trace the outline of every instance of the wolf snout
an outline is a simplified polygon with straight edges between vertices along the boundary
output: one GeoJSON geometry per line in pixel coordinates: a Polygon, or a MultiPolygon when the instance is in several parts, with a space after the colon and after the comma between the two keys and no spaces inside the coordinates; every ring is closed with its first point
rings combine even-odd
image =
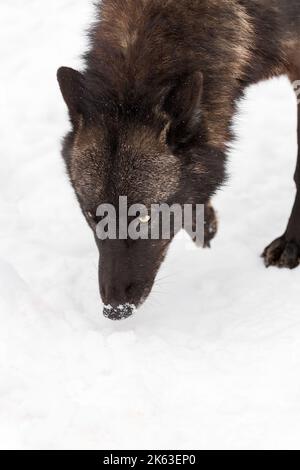
{"type": "Polygon", "coordinates": [[[153,244],[135,242],[129,243],[122,240],[108,240],[99,247],[100,254],[99,261],[99,288],[101,297],[104,307],[104,316],[109,319],[114,320],[122,320],[132,316],[136,309],[140,308],[148,297],[154,283],[159,261],[157,261],[158,255],[152,250],[153,244]]]}

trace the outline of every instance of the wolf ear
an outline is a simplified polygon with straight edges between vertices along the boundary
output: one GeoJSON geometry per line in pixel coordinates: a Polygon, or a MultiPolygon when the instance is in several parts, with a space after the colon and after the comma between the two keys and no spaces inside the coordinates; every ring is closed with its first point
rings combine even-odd
{"type": "Polygon", "coordinates": [[[195,72],[192,74],[181,78],[177,82],[166,98],[164,106],[165,110],[171,119],[171,127],[169,137],[170,135],[171,140],[183,143],[190,139],[197,130],[200,122],[200,109],[203,90],[203,76],[201,72],[195,72]]]}
{"type": "Polygon", "coordinates": [[[84,81],[84,76],[79,72],[71,68],[65,67],[60,67],[57,72],[57,78],[63,98],[68,108],[71,120],[74,125],[78,123],[83,112],[83,99],[86,91],[84,81]]]}

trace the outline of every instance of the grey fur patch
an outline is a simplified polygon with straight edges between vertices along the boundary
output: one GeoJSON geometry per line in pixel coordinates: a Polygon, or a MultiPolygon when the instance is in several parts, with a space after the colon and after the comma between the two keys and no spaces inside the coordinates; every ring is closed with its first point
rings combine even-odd
{"type": "Polygon", "coordinates": [[[103,202],[112,202],[120,196],[127,196],[129,204],[140,203],[148,205],[165,201],[178,190],[180,182],[181,168],[180,160],[171,153],[164,139],[156,135],[150,127],[144,126],[134,127],[130,129],[121,129],[118,138],[118,148],[114,155],[109,147],[109,138],[105,136],[105,130],[97,128],[87,129],[81,128],[75,138],[70,167],[70,174],[75,190],[83,204],[88,207],[96,207],[103,202]]]}

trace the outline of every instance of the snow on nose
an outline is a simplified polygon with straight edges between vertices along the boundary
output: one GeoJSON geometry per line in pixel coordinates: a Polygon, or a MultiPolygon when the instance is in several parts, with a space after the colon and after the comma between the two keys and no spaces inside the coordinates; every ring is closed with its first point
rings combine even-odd
{"type": "Polygon", "coordinates": [[[117,305],[119,306],[114,307],[110,305],[108,305],[104,306],[103,315],[107,318],[114,321],[118,321],[126,319],[133,315],[136,309],[135,305],[126,303],[128,304],[117,305]]]}

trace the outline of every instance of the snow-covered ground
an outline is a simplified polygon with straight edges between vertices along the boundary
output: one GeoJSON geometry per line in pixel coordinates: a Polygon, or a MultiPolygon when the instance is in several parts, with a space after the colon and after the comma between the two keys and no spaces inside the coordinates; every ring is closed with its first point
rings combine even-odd
{"type": "Polygon", "coordinates": [[[60,153],[60,139],[68,127],[67,114],[55,80],[56,68],[61,65],[80,67],[80,54],[86,46],[83,32],[91,17],[92,8],[89,1],[63,0],[42,1],[1,0],[0,7],[0,156],[0,448],[123,448],[300,448],[300,271],[265,269],[259,256],[264,246],[283,233],[295,195],[292,177],[296,159],[296,125],[295,98],[285,79],[263,84],[250,90],[237,121],[239,139],[230,157],[231,181],[214,201],[220,215],[220,231],[211,251],[198,250],[182,239],[175,241],[150,299],[134,318],[117,324],[103,318],[97,283],[97,253],[91,234],[82,217],[67,179],[60,153]]]}

